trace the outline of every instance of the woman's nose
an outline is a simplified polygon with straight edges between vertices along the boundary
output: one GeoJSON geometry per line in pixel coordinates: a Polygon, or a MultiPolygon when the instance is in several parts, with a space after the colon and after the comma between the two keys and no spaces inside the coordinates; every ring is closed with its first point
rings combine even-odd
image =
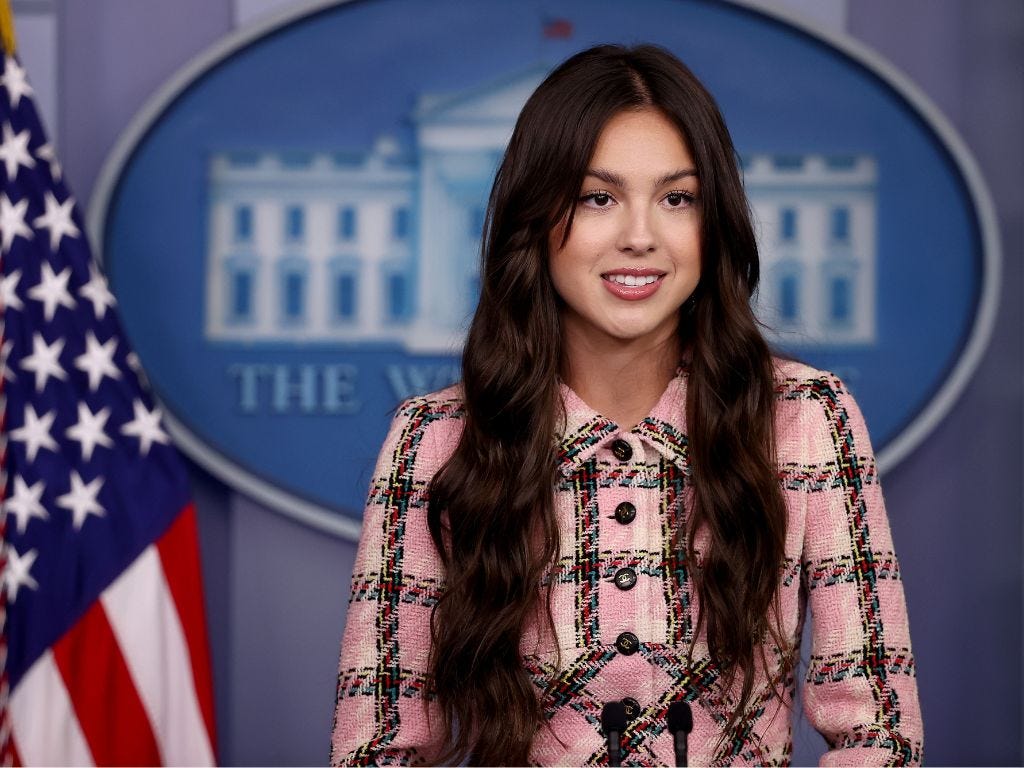
{"type": "Polygon", "coordinates": [[[622,225],[619,232],[617,246],[620,251],[640,256],[655,250],[656,240],[650,213],[645,207],[639,207],[631,210],[623,211],[622,225]]]}

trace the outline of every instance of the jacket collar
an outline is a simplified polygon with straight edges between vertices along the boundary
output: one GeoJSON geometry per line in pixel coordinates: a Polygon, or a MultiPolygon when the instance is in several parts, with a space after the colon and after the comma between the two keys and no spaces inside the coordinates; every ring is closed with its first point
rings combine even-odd
{"type": "MultiPolygon", "coordinates": [[[[624,432],[616,423],[596,412],[565,384],[560,383],[566,421],[558,448],[559,470],[564,476],[571,475],[600,449],[624,432]]],[[[685,425],[686,373],[681,367],[648,416],[629,431],[678,466],[685,474],[689,475],[688,444],[685,425]]]]}

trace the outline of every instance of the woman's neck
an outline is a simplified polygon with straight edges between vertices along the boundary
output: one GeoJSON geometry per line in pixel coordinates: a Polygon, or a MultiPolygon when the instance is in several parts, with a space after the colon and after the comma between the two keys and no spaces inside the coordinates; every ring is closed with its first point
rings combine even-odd
{"type": "Polygon", "coordinates": [[[565,383],[589,406],[624,429],[631,429],[649,414],[676,373],[680,360],[680,348],[677,335],[673,334],[671,338],[655,345],[633,343],[591,345],[582,340],[566,339],[562,376],[565,383]]]}

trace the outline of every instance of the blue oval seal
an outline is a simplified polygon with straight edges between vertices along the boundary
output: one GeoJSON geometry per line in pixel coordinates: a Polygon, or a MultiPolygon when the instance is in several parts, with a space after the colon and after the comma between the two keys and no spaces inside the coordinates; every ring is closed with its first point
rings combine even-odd
{"type": "Polygon", "coordinates": [[[553,15],[532,15],[519,3],[480,3],[365,0],[314,5],[232,35],[177,74],[135,119],[106,163],[90,215],[127,328],[183,449],[217,476],[275,508],[342,535],[357,537],[365,487],[392,408],[400,399],[444,386],[458,378],[458,348],[476,298],[480,230],[491,179],[519,110],[548,70],[575,51],[598,42],[656,41],[684,59],[719,99],[740,154],[763,257],[758,312],[779,349],[844,376],[866,413],[883,469],[905,457],[950,408],[985,350],[996,308],[1000,257],[993,210],[975,164],[948,123],[916,88],[878,56],[852,41],[751,6],[714,0],[647,0],[615,5],[563,0],[553,15]]]}

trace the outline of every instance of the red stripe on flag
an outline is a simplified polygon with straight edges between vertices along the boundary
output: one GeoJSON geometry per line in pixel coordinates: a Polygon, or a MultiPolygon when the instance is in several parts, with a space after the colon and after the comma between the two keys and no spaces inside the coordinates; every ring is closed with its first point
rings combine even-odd
{"type": "Polygon", "coordinates": [[[4,757],[13,768],[20,768],[23,764],[13,735],[8,737],[5,747],[4,757]]]}
{"type": "Polygon", "coordinates": [[[202,579],[198,548],[198,537],[194,504],[189,502],[166,532],[156,543],[168,585],[179,615],[189,651],[196,693],[209,737],[210,744],[216,754],[215,726],[211,668],[203,596],[202,579]]]}
{"type": "Polygon", "coordinates": [[[161,759],[150,723],[102,605],[97,600],[80,621],[53,646],[53,653],[86,740],[97,766],[160,765],[161,759]]]}

